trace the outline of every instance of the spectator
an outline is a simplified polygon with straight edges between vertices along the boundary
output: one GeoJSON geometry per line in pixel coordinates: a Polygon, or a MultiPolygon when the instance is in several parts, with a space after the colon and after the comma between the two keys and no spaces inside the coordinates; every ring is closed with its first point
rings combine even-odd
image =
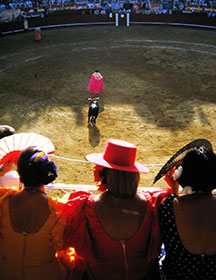
{"type": "MultiPolygon", "coordinates": [[[[16,171],[12,171],[13,165],[13,161],[9,161],[9,162],[3,165],[0,165],[0,186],[11,187],[19,187],[20,183],[18,174],[16,171]]],[[[0,139],[2,139],[5,137],[15,134],[15,130],[13,127],[5,125],[0,125],[0,139]]]]}
{"type": "Polygon", "coordinates": [[[3,137],[9,136],[15,134],[15,129],[13,127],[6,125],[0,125],[0,139],[5,138],[3,137]]]}
{"type": "Polygon", "coordinates": [[[0,189],[0,205],[1,209],[0,216],[0,275],[0,279],[4,280],[19,279],[26,279],[33,280],[44,279],[57,280],[66,279],[66,275],[64,269],[60,267],[55,255],[57,249],[61,249],[62,241],[62,235],[64,228],[64,224],[62,219],[59,215],[62,205],[48,196],[45,191],[45,185],[53,181],[57,176],[55,163],[49,161],[47,155],[43,152],[35,147],[30,147],[21,152],[18,162],[18,171],[20,179],[24,186],[23,191],[17,191],[13,189],[0,189]]]}
{"type": "Polygon", "coordinates": [[[160,210],[160,225],[162,237],[165,247],[165,252],[166,256],[161,268],[166,280],[199,279],[216,279],[216,242],[215,238],[216,234],[216,197],[212,194],[212,190],[216,187],[216,175],[215,171],[216,161],[216,155],[205,147],[199,148],[194,148],[185,155],[180,166],[169,171],[167,175],[168,182],[173,185],[180,184],[183,188],[184,196],[177,197],[172,195],[165,199],[160,210]]]}
{"type": "Polygon", "coordinates": [[[112,4],[112,11],[115,12],[119,12],[121,8],[123,5],[124,4],[122,4],[117,0],[115,1],[113,1],[112,4]]]}
{"type": "Polygon", "coordinates": [[[159,252],[160,244],[159,227],[157,218],[157,206],[161,199],[167,195],[167,190],[162,190],[137,192],[140,178],[140,173],[147,173],[149,169],[135,161],[137,148],[136,146],[128,142],[114,139],[110,139],[107,143],[104,153],[98,153],[87,155],[87,159],[91,162],[96,164],[94,174],[95,180],[99,185],[99,191],[103,192],[97,195],[84,192],[71,193],[70,199],[63,209],[63,215],[67,222],[66,229],[64,236],[65,246],[74,246],[79,256],[85,260],[86,269],[89,279],[103,280],[110,279],[133,280],[140,279],[158,279],[157,270],[154,269],[154,264],[159,252]]]}

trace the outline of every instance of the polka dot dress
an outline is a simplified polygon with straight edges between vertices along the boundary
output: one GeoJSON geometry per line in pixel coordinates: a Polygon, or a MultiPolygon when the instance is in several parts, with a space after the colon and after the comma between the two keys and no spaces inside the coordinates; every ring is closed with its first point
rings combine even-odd
{"type": "Polygon", "coordinates": [[[212,255],[202,255],[192,254],[185,249],[179,237],[176,226],[175,221],[173,207],[173,200],[175,197],[175,195],[171,195],[165,200],[161,206],[160,211],[160,226],[163,242],[164,243],[166,256],[162,264],[163,269],[163,273],[167,280],[195,280],[199,279],[208,280],[212,279],[216,280],[216,254],[212,255]]]}

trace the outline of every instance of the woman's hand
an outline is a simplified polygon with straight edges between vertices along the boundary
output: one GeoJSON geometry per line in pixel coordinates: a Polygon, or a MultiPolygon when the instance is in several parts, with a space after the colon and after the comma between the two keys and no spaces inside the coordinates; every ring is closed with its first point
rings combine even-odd
{"type": "Polygon", "coordinates": [[[170,170],[167,173],[164,178],[164,179],[169,186],[171,187],[173,194],[176,194],[177,196],[179,188],[179,183],[175,180],[173,179],[173,175],[177,167],[178,168],[177,166],[176,166],[174,167],[170,170]]]}
{"type": "Polygon", "coordinates": [[[14,161],[13,163],[13,160],[11,160],[9,161],[3,165],[0,169],[0,176],[3,176],[12,169],[14,161]]]}

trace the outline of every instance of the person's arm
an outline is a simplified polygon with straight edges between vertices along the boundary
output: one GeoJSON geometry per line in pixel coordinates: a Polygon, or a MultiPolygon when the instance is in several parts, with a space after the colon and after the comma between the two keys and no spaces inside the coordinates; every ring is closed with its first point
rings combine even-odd
{"type": "Polygon", "coordinates": [[[13,165],[13,160],[10,161],[6,163],[0,167],[0,176],[3,176],[12,169],[13,165]]]}
{"type": "Polygon", "coordinates": [[[178,181],[177,181],[173,179],[173,175],[177,167],[176,166],[174,167],[169,171],[167,173],[164,178],[164,179],[168,185],[169,185],[171,189],[173,194],[178,195],[179,185],[178,181]]]}

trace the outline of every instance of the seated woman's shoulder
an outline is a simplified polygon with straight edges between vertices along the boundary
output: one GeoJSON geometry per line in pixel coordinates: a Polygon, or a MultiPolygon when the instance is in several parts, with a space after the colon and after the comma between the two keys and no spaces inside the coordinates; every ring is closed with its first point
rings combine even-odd
{"type": "Polygon", "coordinates": [[[88,197],[91,195],[92,195],[92,193],[88,191],[78,190],[80,191],[74,191],[70,193],[68,200],[79,198],[88,197]]]}
{"type": "Polygon", "coordinates": [[[0,198],[3,196],[8,195],[19,192],[19,189],[16,187],[0,187],[0,198]]]}
{"type": "Polygon", "coordinates": [[[143,202],[147,202],[148,198],[148,195],[145,194],[145,192],[140,192],[136,194],[135,198],[140,201],[143,202]]]}

